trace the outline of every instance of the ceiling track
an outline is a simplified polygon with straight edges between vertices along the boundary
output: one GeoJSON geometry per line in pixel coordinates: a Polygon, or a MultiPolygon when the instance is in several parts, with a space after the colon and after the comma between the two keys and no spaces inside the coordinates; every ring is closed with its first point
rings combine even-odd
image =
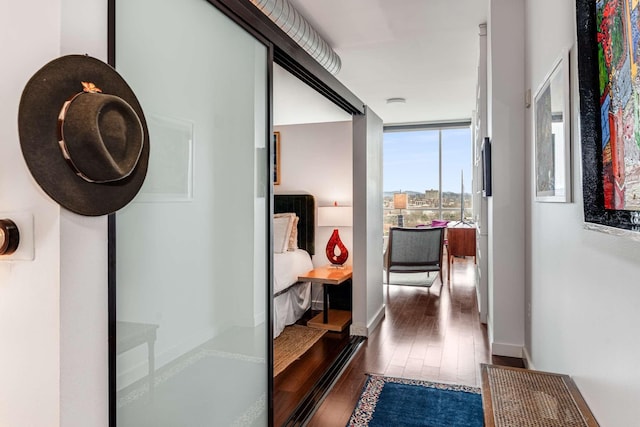
{"type": "Polygon", "coordinates": [[[328,86],[319,82],[315,76],[291,58],[287,53],[280,49],[276,48],[274,52],[274,61],[284,69],[302,81],[339,107],[350,114],[364,114],[364,104],[357,97],[353,96],[345,100],[345,94],[340,94],[334,91],[328,86]]]}

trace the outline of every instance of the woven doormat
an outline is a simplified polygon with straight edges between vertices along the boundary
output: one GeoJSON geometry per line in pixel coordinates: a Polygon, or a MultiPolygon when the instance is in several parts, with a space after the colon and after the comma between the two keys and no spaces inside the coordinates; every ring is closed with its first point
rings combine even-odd
{"type": "Polygon", "coordinates": [[[568,375],[563,375],[524,369],[482,364],[482,391],[486,426],[553,427],[590,427],[598,425],[572,379],[568,375]]]}
{"type": "Polygon", "coordinates": [[[273,373],[274,377],[280,373],[312,347],[327,331],[294,324],[286,327],[282,332],[274,341],[274,362],[273,373]]]}

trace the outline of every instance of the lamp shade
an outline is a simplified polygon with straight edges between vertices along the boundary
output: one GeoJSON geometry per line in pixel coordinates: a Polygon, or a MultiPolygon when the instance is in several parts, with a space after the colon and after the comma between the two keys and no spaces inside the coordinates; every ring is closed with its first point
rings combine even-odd
{"type": "Polygon", "coordinates": [[[345,226],[352,226],[352,207],[348,206],[328,206],[324,207],[318,207],[318,213],[317,226],[330,226],[334,227],[345,226]]]}
{"type": "Polygon", "coordinates": [[[406,209],[407,207],[407,203],[408,197],[407,193],[395,193],[393,198],[394,204],[394,209],[406,209]]]}

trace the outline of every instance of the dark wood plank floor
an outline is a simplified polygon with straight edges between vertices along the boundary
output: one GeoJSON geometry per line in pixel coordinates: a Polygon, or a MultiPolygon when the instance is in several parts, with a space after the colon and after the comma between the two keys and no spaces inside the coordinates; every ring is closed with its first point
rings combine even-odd
{"type": "MultiPolygon", "coordinates": [[[[300,358],[287,367],[284,371],[274,378],[274,426],[281,426],[329,367],[349,341],[348,329],[342,333],[328,332],[308,351],[300,358]]],[[[313,312],[303,318],[299,323],[303,324],[319,312],[313,312]]]]}
{"type": "Polygon", "coordinates": [[[481,386],[479,363],[491,363],[522,367],[522,359],[490,358],[486,327],[479,322],[474,283],[474,263],[473,258],[455,260],[450,284],[442,285],[438,279],[430,289],[418,287],[392,285],[384,288],[386,315],[380,326],[371,335],[337,382],[308,424],[311,427],[345,426],[354,408],[365,381],[365,373],[371,373],[408,378],[481,386]]]}

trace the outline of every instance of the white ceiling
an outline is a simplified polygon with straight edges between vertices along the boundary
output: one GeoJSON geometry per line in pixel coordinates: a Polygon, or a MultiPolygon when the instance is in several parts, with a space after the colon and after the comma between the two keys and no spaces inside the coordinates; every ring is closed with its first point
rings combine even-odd
{"type": "MultiPolygon", "coordinates": [[[[338,54],[342,61],[342,68],[336,77],[388,124],[429,122],[470,119],[475,105],[475,99],[479,36],[479,24],[486,22],[488,0],[289,0],[338,54]],[[406,97],[406,104],[386,104],[386,98],[406,97]]],[[[277,66],[274,75],[274,124],[284,124],[347,120],[348,116],[332,104],[323,101],[322,97],[277,66]]]]}

